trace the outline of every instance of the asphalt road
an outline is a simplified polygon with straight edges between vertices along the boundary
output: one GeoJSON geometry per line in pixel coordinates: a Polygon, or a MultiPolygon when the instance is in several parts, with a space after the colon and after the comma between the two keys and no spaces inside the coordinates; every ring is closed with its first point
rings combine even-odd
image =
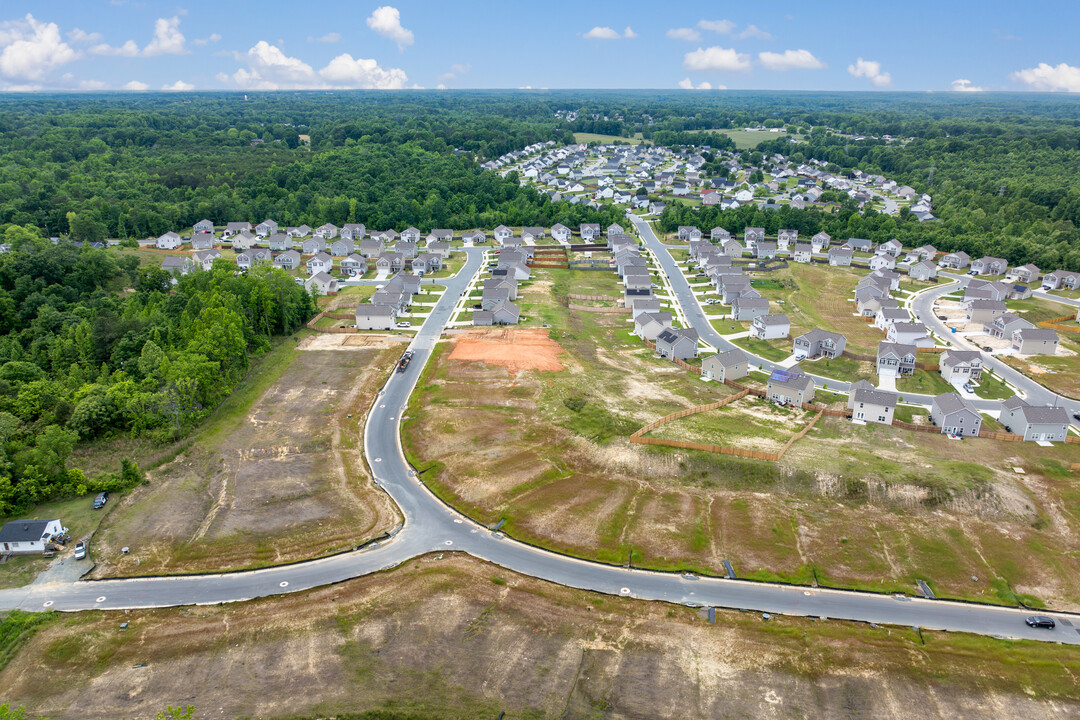
{"type": "Polygon", "coordinates": [[[417,479],[401,454],[399,424],[408,411],[408,398],[463,289],[483,265],[483,250],[470,248],[464,271],[444,283],[448,289],[413,340],[414,358],[405,373],[392,373],[366,421],[365,452],[376,481],[402,509],[405,521],[389,540],[363,549],[323,559],[253,571],[211,575],[54,583],[0,591],[0,609],[44,610],[121,609],[233,602],[319,587],[395,567],[412,558],[431,552],[465,552],[513,571],[571,587],[636,598],[686,604],[828,618],[1080,644],[1080,631],[1073,627],[1073,616],[1050,613],[1060,621],[1057,631],[1029,629],[1022,620],[1032,612],[1019,609],[712,578],[698,578],[609,566],[582,561],[524,545],[480,526],[441,503],[417,479]]]}

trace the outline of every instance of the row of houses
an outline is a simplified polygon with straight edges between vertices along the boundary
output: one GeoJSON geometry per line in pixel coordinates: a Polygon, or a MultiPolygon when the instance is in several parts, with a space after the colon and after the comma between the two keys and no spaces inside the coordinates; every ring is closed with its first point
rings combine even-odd
{"type": "Polygon", "coordinates": [[[472,317],[473,326],[508,325],[517,324],[520,320],[520,308],[515,302],[518,296],[518,282],[530,279],[531,273],[529,267],[533,254],[532,246],[514,244],[506,244],[497,251],[495,262],[491,265],[491,277],[484,280],[482,288],[482,295],[479,307],[474,309],[472,317]]]}
{"type": "Polygon", "coordinates": [[[397,273],[371,296],[367,302],[358,304],[355,313],[355,322],[357,330],[389,330],[395,327],[399,317],[406,312],[411,305],[414,297],[420,290],[421,278],[417,275],[409,273],[397,273]]]}

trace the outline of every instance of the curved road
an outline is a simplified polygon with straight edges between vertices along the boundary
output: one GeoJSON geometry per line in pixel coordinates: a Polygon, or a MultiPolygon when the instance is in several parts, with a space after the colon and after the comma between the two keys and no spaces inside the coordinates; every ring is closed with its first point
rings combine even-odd
{"type": "Polygon", "coordinates": [[[530,547],[483,528],[440,502],[422,485],[404,459],[400,446],[399,423],[420,373],[465,287],[483,265],[483,250],[469,248],[467,264],[455,278],[446,281],[447,290],[413,341],[414,359],[405,373],[392,373],[369,414],[365,434],[365,451],[376,481],[403,510],[404,524],[390,540],[361,550],[299,564],[227,574],[55,583],[0,591],[0,608],[34,610],[122,609],[231,602],[318,587],[394,567],[424,552],[461,551],[516,572],[579,589],[651,600],[898,625],[1080,644],[1080,631],[1074,633],[1071,619],[1055,613],[1062,627],[1053,632],[1028,628],[1022,620],[1029,612],[1019,609],[845,591],[817,589],[724,579],[702,578],[628,569],[587,562],[530,547]]]}

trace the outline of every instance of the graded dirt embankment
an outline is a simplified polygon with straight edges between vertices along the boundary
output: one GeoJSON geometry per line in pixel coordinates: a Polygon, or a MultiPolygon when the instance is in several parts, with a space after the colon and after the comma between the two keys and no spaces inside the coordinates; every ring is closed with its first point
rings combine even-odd
{"type": "Polygon", "coordinates": [[[349,716],[443,720],[494,718],[503,710],[508,718],[810,718],[964,720],[1025,717],[1062,720],[1080,714],[1080,647],[1005,641],[971,636],[786,617],[763,621],[760,614],[720,611],[711,625],[700,610],[581,592],[544,583],[469,558],[448,553],[415,559],[399,569],[313,591],[237,604],[123,613],[89,612],[65,616],[40,631],[0,674],[0,698],[55,720],[150,718],[168,705],[195,705],[195,718],[323,718],[349,716]]]}
{"type": "Polygon", "coordinates": [[[151,474],[148,484],[133,491],[112,511],[94,540],[95,577],[226,570],[283,563],[350,549],[392,527],[399,517],[391,501],[371,484],[361,457],[363,419],[375,394],[388,374],[402,346],[390,337],[333,335],[306,340],[288,356],[286,369],[264,369],[281,374],[250,405],[219,421],[212,419],[183,455],[151,474]]]}
{"type": "Polygon", "coordinates": [[[512,374],[525,370],[559,371],[565,369],[558,356],[564,351],[562,347],[550,337],[547,331],[531,329],[494,329],[474,331],[457,337],[450,360],[479,361],[489,365],[504,367],[512,374]]]}

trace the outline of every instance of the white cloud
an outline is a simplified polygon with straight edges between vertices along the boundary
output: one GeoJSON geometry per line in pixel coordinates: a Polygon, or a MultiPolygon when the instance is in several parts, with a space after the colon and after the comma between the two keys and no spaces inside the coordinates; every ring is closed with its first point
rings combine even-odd
{"type": "Polygon", "coordinates": [[[140,92],[145,91],[149,88],[149,84],[135,80],[132,80],[122,86],[123,90],[140,92]]]}
{"type": "Polygon", "coordinates": [[[340,42],[342,38],[341,34],[336,32],[331,32],[314,39],[315,42],[322,43],[332,44],[340,42]]]}
{"type": "Polygon", "coordinates": [[[736,25],[732,21],[726,20],[719,20],[713,21],[705,20],[701,20],[697,23],[697,27],[703,30],[709,31],[721,34],[729,34],[735,29],[736,25]]]}
{"type": "Polygon", "coordinates": [[[412,45],[415,39],[412,32],[402,27],[400,19],[400,12],[396,8],[389,6],[381,6],[376,9],[366,21],[368,27],[377,33],[396,42],[399,49],[403,50],[405,46],[412,45]]]}
{"type": "Polygon", "coordinates": [[[589,31],[583,36],[587,39],[603,39],[607,40],[618,39],[621,37],[618,32],[609,27],[596,26],[589,31]]]}
{"type": "MultiPolygon", "coordinates": [[[[682,80],[678,82],[678,87],[682,89],[691,90],[695,89],[700,90],[709,90],[713,89],[712,83],[704,81],[695,87],[692,81],[688,76],[682,80]]],[[[724,89],[724,86],[717,86],[718,89],[724,89]]]]}
{"type": "Polygon", "coordinates": [[[975,86],[969,79],[957,79],[952,82],[950,89],[955,92],[979,92],[983,91],[983,87],[975,86]]]}
{"type": "Polygon", "coordinates": [[[107,84],[105,82],[96,80],[81,80],[78,85],[80,90],[93,91],[103,90],[107,88],[107,84]]]}
{"type": "Polygon", "coordinates": [[[62,40],[58,26],[54,23],[39,22],[29,13],[23,20],[0,22],[0,45],[3,49],[0,53],[0,75],[10,78],[26,80],[40,80],[48,71],[62,66],[78,58],[79,54],[62,40]]]}
{"type": "Polygon", "coordinates": [[[632,39],[638,37],[637,33],[636,33],[628,26],[624,29],[623,38],[632,39]]]}
{"type": "Polygon", "coordinates": [[[447,86],[443,83],[439,83],[436,87],[437,90],[446,90],[447,86]]]}
{"type": "Polygon", "coordinates": [[[759,28],[756,25],[750,24],[737,36],[742,39],[751,38],[756,38],[768,40],[772,38],[771,34],[759,28]]]}
{"type": "Polygon", "coordinates": [[[667,30],[666,35],[669,39],[682,40],[693,42],[699,42],[701,39],[701,34],[697,30],[689,28],[675,28],[667,30]]]}
{"type": "Polygon", "coordinates": [[[766,68],[771,70],[782,71],[793,69],[824,69],[826,65],[807,50],[802,49],[796,50],[787,50],[782,53],[768,52],[761,52],[758,56],[760,63],[766,68]]]}
{"type": "Polygon", "coordinates": [[[1035,89],[1051,91],[1080,92],[1080,68],[1063,63],[1053,67],[1047,63],[1039,63],[1038,67],[1021,70],[1011,74],[1012,79],[1026,84],[1035,89]]]}
{"type": "Polygon", "coordinates": [[[459,76],[468,73],[471,68],[471,64],[466,64],[456,63],[451,66],[449,71],[439,76],[437,80],[444,82],[456,79],[459,76]]]}
{"type": "Polygon", "coordinates": [[[353,58],[348,54],[343,54],[333,59],[324,69],[320,70],[319,75],[333,86],[337,87],[363,89],[402,89],[407,81],[406,72],[397,68],[384,69],[373,59],[353,58]]]}
{"type": "Polygon", "coordinates": [[[887,72],[882,72],[880,63],[876,61],[864,61],[861,57],[857,59],[856,63],[848,66],[848,73],[855,77],[864,77],[870,80],[875,86],[884,87],[891,84],[891,75],[887,72]]]}
{"type": "Polygon", "coordinates": [[[219,42],[223,37],[217,33],[213,33],[206,38],[196,39],[192,41],[194,45],[199,46],[203,46],[214,43],[219,42]]]}
{"type": "Polygon", "coordinates": [[[218,80],[224,83],[230,82],[242,88],[261,90],[346,88],[367,89],[400,89],[406,87],[407,77],[405,72],[396,68],[384,69],[373,59],[354,58],[348,54],[339,55],[330,61],[327,66],[317,72],[308,64],[297,58],[288,56],[277,47],[264,41],[260,41],[243,56],[249,67],[239,69],[231,76],[218,75],[218,80]]]}
{"type": "Polygon", "coordinates": [[[173,54],[174,55],[185,54],[189,51],[185,48],[185,36],[179,31],[180,17],[175,16],[171,18],[160,18],[156,19],[154,37],[141,53],[147,57],[173,54]]]}
{"type": "Polygon", "coordinates": [[[104,43],[96,46],[90,49],[90,53],[96,55],[109,56],[136,57],[140,54],[140,50],[137,44],[132,40],[128,40],[124,45],[115,47],[104,43]]]}
{"type": "Polygon", "coordinates": [[[174,83],[162,86],[162,90],[169,91],[191,91],[195,89],[195,85],[179,80],[174,83]]]}
{"type": "Polygon", "coordinates": [[[99,33],[88,33],[78,28],[75,28],[67,34],[68,39],[74,43],[93,43],[100,42],[103,36],[99,33]]]}
{"type": "Polygon", "coordinates": [[[700,48],[684,55],[684,69],[700,71],[704,70],[731,71],[744,70],[750,67],[750,56],[730,49],[715,46],[705,49],[700,48]]]}

